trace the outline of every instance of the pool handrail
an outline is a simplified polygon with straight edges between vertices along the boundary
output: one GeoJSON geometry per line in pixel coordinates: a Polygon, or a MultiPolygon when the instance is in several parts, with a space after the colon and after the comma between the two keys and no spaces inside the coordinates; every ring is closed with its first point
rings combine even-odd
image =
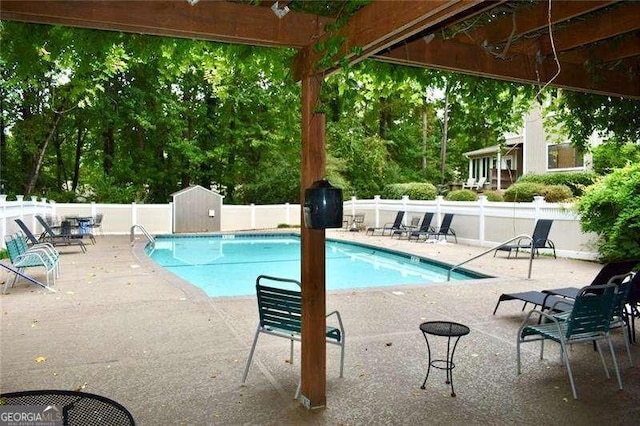
{"type": "Polygon", "coordinates": [[[146,229],[143,225],[139,224],[135,224],[131,227],[130,232],[130,240],[131,244],[133,244],[135,239],[135,228],[138,228],[144,235],[152,244],[154,247],[155,245],[155,239],[146,229]]]}
{"type": "MultiPolygon", "coordinates": [[[[522,239],[529,240],[531,243],[532,248],[533,246],[533,238],[529,235],[525,234],[521,234],[503,242],[496,246],[486,250],[483,252],[468,259],[453,266],[449,269],[447,277],[447,281],[450,281],[451,277],[451,273],[456,269],[465,264],[471,261],[483,256],[511,243],[511,242],[522,239]]],[[[529,262],[528,274],[527,279],[531,279],[532,265],[533,260],[535,253],[535,249],[532,249],[530,257],[529,262]]]]}

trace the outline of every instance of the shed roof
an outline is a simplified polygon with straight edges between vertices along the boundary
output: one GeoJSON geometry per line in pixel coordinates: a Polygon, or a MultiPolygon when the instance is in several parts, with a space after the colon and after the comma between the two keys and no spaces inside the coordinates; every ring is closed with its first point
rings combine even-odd
{"type": "Polygon", "coordinates": [[[203,191],[205,191],[213,195],[217,196],[221,198],[224,198],[224,196],[215,191],[203,187],[199,185],[192,185],[188,187],[171,194],[172,198],[183,195],[194,190],[203,191]]]}

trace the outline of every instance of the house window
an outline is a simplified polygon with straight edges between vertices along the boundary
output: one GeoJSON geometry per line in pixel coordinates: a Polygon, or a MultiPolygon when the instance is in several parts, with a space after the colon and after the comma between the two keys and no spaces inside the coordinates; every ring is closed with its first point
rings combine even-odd
{"type": "Polygon", "coordinates": [[[578,152],[578,150],[569,143],[562,143],[560,144],[554,144],[548,145],[548,160],[547,167],[549,170],[558,169],[562,169],[583,168],[584,164],[584,158],[582,153],[578,152]]]}

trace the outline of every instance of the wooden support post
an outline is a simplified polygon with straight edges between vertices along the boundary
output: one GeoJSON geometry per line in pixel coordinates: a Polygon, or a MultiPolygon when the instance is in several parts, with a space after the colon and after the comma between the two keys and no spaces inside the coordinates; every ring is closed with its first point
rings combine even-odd
{"type": "MultiPolygon", "coordinates": [[[[326,325],[325,280],[325,231],[304,227],[304,209],[303,212],[301,232],[301,268],[302,302],[301,401],[306,408],[323,408],[326,404],[326,352],[325,329],[326,325]]],[[[322,77],[313,75],[302,79],[302,141],[301,164],[301,204],[304,205],[304,191],[316,181],[325,177],[326,156],[325,151],[325,115],[313,112],[319,99],[322,77]]]]}

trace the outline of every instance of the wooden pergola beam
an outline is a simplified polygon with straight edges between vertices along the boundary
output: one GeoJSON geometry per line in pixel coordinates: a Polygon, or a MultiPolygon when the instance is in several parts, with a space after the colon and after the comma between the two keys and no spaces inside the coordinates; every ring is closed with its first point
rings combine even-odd
{"type": "Polygon", "coordinates": [[[292,11],[281,19],[264,8],[224,1],[202,1],[193,6],[184,1],[29,1],[1,0],[0,5],[0,19],[34,23],[57,24],[76,27],[119,31],[253,45],[301,48],[310,45],[333,19],[292,11]]]}
{"type": "Polygon", "coordinates": [[[578,91],[640,99],[640,79],[625,73],[614,71],[598,70],[598,78],[594,78],[583,66],[570,63],[561,63],[561,73],[552,80],[557,71],[555,61],[545,61],[539,64],[535,56],[518,55],[506,60],[497,59],[478,48],[467,44],[435,39],[428,43],[421,39],[396,48],[389,52],[374,56],[377,59],[394,63],[438,69],[516,82],[532,84],[544,84],[551,81],[550,85],[578,91]]]}
{"type": "MultiPolygon", "coordinates": [[[[515,18],[516,30],[512,36],[516,38],[547,27],[549,22],[548,11],[548,1],[543,1],[529,8],[524,12],[520,13],[516,11],[515,16],[509,15],[503,16],[488,24],[465,35],[458,36],[459,41],[473,40],[478,43],[486,41],[490,44],[497,44],[505,42],[511,37],[515,18]]],[[[616,3],[620,0],[613,0],[561,1],[555,0],[552,4],[551,24],[556,24],[611,5],[616,3]]]]}
{"type": "MultiPolygon", "coordinates": [[[[348,23],[333,33],[329,32],[320,37],[317,43],[323,43],[333,37],[344,39],[334,56],[334,63],[343,58],[354,64],[381,50],[391,46],[421,31],[432,28],[445,21],[457,17],[463,18],[473,15],[474,8],[483,2],[479,0],[430,0],[428,1],[374,1],[356,12],[351,18],[348,23]]],[[[317,74],[325,75],[336,68],[316,69],[317,62],[322,59],[323,52],[316,49],[314,42],[300,51],[294,59],[293,68],[294,77],[299,80],[306,76],[317,74]]],[[[494,6],[495,2],[486,2],[487,7],[494,6]]]]}
{"type": "Polygon", "coordinates": [[[564,52],[560,54],[560,58],[563,62],[567,62],[579,64],[583,64],[589,60],[604,64],[618,61],[637,56],[640,57],[640,31],[618,39],[608,40],[591,47],[587,47],[579,49],[575,49],[568,52],[564,52]]]}
{"type": "Polygon", "coordinates": [[[569,50],[631,32],[640,30],[640,2],[627,2],[617,7],[602,13],[588,20],[579,21],[565,27],[553,31],[553,47],[548,36],[541,37],[539,49],[541,56],[547,56],[553,54],[553,48],[558,52],[569,50]]]}

